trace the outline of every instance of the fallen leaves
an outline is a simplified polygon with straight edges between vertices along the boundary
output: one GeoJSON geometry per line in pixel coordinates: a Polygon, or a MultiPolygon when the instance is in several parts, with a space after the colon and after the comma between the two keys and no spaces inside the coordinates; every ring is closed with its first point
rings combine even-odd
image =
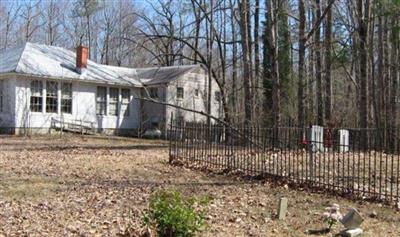
{"type": "MultiPolygon", "coordinates": [[[[192,170],[184,167],[176,167],[168,164],[168,149],[131,149],[132,142],[113,140],[82,139],[78,137],[69,137],[65,139],[42,137],[28,139],[12,137],[0,138],[0,236],[120,236],[127,237],[138,236],[148,231],[142,227],[141,219],[143,211],[147,206],[149,195],[157,189],[174,187],[187,194],[211,197],[206,216],[208,227],[202,236],[302,236],[305,229],[318,224],[319,220],[313,214],[327,202],[326,196],[311,195],[304,192],[295,192],[286,187],[274,187],[267,183],[247,183],[237,178],[214,175],[192,170]],[[274,220],[278,199],[282,194],[289,197],[289,215],[285,224],[274,220]]],[[[379,222],[367,219],[365,224],[370,225],[369,232],[379,230],[378,234],[387,233],[387,236],[397,236],[399,231],[393,223],[398,223],[397,213],[370,203],[379,209],[379,218],[385,215],[393,218],[379,222]],[[387,231],[375,227],[379,225],[385,227],[387,231]]],[[[346,206],[346,201],[329,198],[342,205],[346,206]]],[[[371,207],[367,205],[359,209],[369,211],[371,207]]]]}

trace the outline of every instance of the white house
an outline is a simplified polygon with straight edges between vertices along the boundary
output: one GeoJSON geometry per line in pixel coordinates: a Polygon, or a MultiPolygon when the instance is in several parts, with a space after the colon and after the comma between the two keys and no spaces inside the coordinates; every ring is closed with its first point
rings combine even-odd
{"type": "MultiPolygon", "coordinates": [[[[139,69],[104,65],[88,60],[88,48],[80,45],[75,52],[63,48],[30,43],[26,43],[0,52],[0,132],[4,132],[16,134],[27,133],[47,133],[53,128],[63,128],[90,129],[96,132],[136,135],[147,128],[156,127],[163,128],[174,119],[189,121],[201,121],[206,119],[204,116],[166,105],[152,102],[150,100],[160,101],[199,111],[206,111],[208,84],[208,80],[205,70],[199,65],[147,68],[139,69]]],[[[213,92],[211,107],[213,116],[222,117],[220,93],[217,85],[213,79],[211,86],[213,92]]]]}

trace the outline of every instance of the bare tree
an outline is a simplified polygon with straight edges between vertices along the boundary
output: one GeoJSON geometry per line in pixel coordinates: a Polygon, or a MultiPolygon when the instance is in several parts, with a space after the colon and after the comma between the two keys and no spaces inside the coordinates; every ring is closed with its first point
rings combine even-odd
{"type": "Polygon", "coordinates": [[[260,2],[259,0],[255,0],[254,19],[254,75],[253,96],[253,102],[255,105],[254,112],[257,116],[258,113],[259,115],[260,107],[256,105],[256,102],[258,102],[258,98],[260,94],[259,92],[260,84],[261,67],[260,66],[260,54],[259,33],[259,24],[260,6],[260,2]]]}
{"type": "MultiPolygon", "coordinates": [[[[399,125],[398,113],[399,81],[399,37],[397,27],[399,23],[399,4],[395,2],[368,0],[346,1],[323,0],[269,1],[251,0],[209,0],[145,1],[139,3],[121,0],[109,1],[100,0],[46,1],[0,2],[1,31],[0,40],[2,49],[20,42],[32,41],[71,48],[84,42],[91,48],[91,58],[105,64],[135,67],[154,65],[163,66],[202,63],[209,73],[209,78],[215,78],[221,93],[226,122],[254,124],[262,117],[266,126],[279,126],[284,118],[297,118],[298,126],[305,127],[308,122],[323,124],[329,122],[366,128],[372,125],[384,129],[399,125]],[[263,88],[258,86],[262,74],[263,88]],[[358,109],[356,116],[350,112],[358,109]],[[263,32],[260,38],[260,23],[263,32]]],[[[381,136],[393,140],[393,132],[381,136]]],[[[206,96],[211,100],[210,91],[206,96]]]]}
{"type": "Polygon", "coordinates": [[[332,62],[331,57],[332,57],[331,53],[332,41],[332,10],[329,6],[328,11],[326,16],[325,31],[325,58],[324,56],[325,62],[325,116],[325,120],[329,122],[332,122],[332,92],[331,71],[331,66],[332,62]]]}
{"type": "Polygon", "coordinates": [[[21,15],[20,15],[23,20],[23,38],[25,42],[31,41],[35,33],[39,30],[42,25],[43,24],[38,21],[40,20],[41,12],[39,8],[41,1],[39,0],[35,2],[32,2],[29,1],[24,4],[21,11],[21,15]]]}
{"type": "Polygon", "coordinates": [[[269,59],[271,66],[271,73],[270,73],[272,85],[272,113],[273,113],[272,117],[273,127],[279,127],[280,125],[281,114],[280,107],[280,81],[279,74],[278,51],[278,46],[277,42],[278,34],[278,28],[276,12],[276,1],[272,0],[267,2],[267,9],[269,18],[267,22],[267,26],[268,42],[269,42],[268,49],[269,59]]]}
{"type": "Polygon", "coordinates": [[[390,71],[391,79],[390,77],[391,82],[390,101],[390,115],[391,113],[390,120],[391,127],[389,139],[390,143],[390,149],[394,149],[399,143],[399,139],[395,137],[400,135],[400,134],[396,134],[396,126],[400,126],[398,115],[398,107],[400,103],[400,68],[399,64],[400,60],[400,31],[398,27],[400,23],[399,18],[392,17],[390,24],[391,26],[391,31],[390,40],[392,48],[391,47],[390,62],[390,71]]]}
{"type": "MultiPolygon", "coordinates": [[[[320,40],[321,32],[320,27],[317,27],[315,31],[314,39],[315,51],[315,62],[316,78],[316,82],[317,104],[317,121],[320,126],[324,125],[323,99],[322,75],[321,48],[321,44],[320,40]]],[[[315,13],[317,21],[322,18],[321,17],[321,11],[320,0],[315,0],[315,13]]]]}
{"type": "Polygon", "coordinates": [[[239,26],[240,24],[241,43],[243,54],[242,58],[243,62],[243,81],[245,104],[245,123],[250,124],[252,120],[252,98],[250,89],[250,85],[252,80],[251,51],[251,42],[249,33],[250,21],[249,22],[250,9],[248,0],[239,0],[240,21],[239,26]]]}
{"type": "Polygon", "coordinates": [[[238,78],[237,80],[238,70],[238,63],[237,56],[238,52],[236,40],[237,27],[237,20],[235,16],[236,13],[235,8],[235,3],[233,0],[229,0],[230,18],[231,31],[232,43],[232,55],[231,59],[232,63],[231,72],[232,70],[231,81],[231,85],[232,83],[231,90],[231,95],[230,97],[232,114],[236,114],[237,109],[238,105],[237,90],[238,78]]]}
{"type": "Polygon", "coordinates": [[[42,20],[45,27],[46,40],[45,40],[47,44],[52,45],[54,45],[60,37],[60,27],[62,23],[63,19],[62,8],[64,6],[60,6],[60,2],[58,2],[54,0],[49,0],[51,1],[47,1],[43,4],[45,4],[44,8],[45,10],[42,15],[42,20]]]}
{"type": "MultiPolygon", "coordinates": [[[[360,97],[359,124],[361,128],[368,128],[368,90],[367,63],[367,54],[366,43],[368,39],[367,28],[368,30],[369,5],[369,0],[361,1],[363,0],[358,0],[357,3],[358,27],[358,31],[359,43],[358,47],[359,55],[359,66],[360,70],[358,74],[358,80],[360,83],[360,97]]],[[[365,147],[367,144],[367,131],[362,129],[362,136],[361,134],[362,143],[365,147]]]]}
{"type": "Polygon", "coordinates": [[[298,35],[299,43],[299,51],[298,74],[298,95],[297,93],[298,99],[298,125],[302,128],[304,127],[305,117],[305,105],[304,98],[305,100],[304,91],[305,61],[305,49],[306,51],[305,44],[305,36],[306,18],[304,0],[300,0],[298,1],[299,13],[299,37],[298,35]]]}
{"type": "MultiPolygon", "coordinates": [[[[93,28],[92,30],[91,20],[92,16],[104,6],[102,1],[100,0],[78,0],[72,13],[74,18],[75,17],[79,17],[85,19],[86,23],[86,34],[88,46],[90,48],[92,48],[92,36],[93,28]]],[[[89,53],[89,58],[92,58],[92,52],[95,50],[90,50],[89,53]]],[[[82,37],[80,40],[80,45],[82,42],[82,37]]]]}
{"type": "Polygon", "coordinates": [[[8,47],[9,43],[10,34],[11,34],[13,29],[15,26],[15,21],[17,20],[21,7],[22,6],[18,5],[14,2],[12,2],[8,7],[1,4],[1,15],[3,15],[2,20],[3,18],[5,23],[3,26],[5,27],[2,30],[3,33],[1,34],[3,39],[3,47],[1,47],[5,49],[8,47]]]}

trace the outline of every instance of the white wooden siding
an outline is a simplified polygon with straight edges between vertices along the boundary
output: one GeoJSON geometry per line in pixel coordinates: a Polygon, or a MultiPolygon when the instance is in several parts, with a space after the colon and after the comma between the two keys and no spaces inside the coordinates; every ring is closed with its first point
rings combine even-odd
{"type": "MultiPolygon", "coordinates": [[[[93,84],[78,82],[72,82],[72,114],[63,113],[57,112],[59,113],[47,113],[43,110],[42,112],[30,112],[30,83],[31,79],[23,79],[19,78],[16,82],[15,90],[16,94],[15,119],[17,128],[50,128],[52,118],[56,118],[58,119],[62,116],[67,120],[82,120],[94,123],[96,128],[107,129],[136,129],[139,125],[139,116],[138,111],[139,105],[138,100],[134,99],[133,95],[137,93],[138,89],[131,89],[131,99],[129,104],[130,116],[123,116],[120,112],[118,116],[106,115],[96,115],[96,99],[97,85],[93,84]]],[[[46,105],[45,99],[43,101],[43,109],[46,105]]]]}

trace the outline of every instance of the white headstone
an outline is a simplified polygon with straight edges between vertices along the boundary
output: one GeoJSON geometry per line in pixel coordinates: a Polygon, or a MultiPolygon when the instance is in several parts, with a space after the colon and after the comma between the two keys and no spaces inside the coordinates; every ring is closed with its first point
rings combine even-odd
{"type": "Polygon", "coordinates": [[[342,130],[339,130],[339,136],[340,140],[339,144],[340,146],[340,152],[348,152],[349,150],[349,131],[344,129],[340,129],[342,130]]]}
{"type": "Polygon", "coordinates": [[[311,129],[311,141],[313,145],[313,151],[324,151],[323,135],[324,133],[323,128],[322,126],[314,125],[313,125],[311,129]]]}
{"type": "Polygon", "coordinates": [[[364,232],[363,231],[361,228],[358,228],[354,229],[349,229],[342,231],[341,236],[346,237],[355,237],[360,235],[364,232]]]}
{"type": "Polygon", "coordinates": [[[278,212],[278,219],[280,220],[284,220],[286,217],[287,208],[288,204],[288,199],[284,197],[282,199],[281,197],[279,201],[278,212]]]}
{"type": "Polygon", "coordinates": [[[155,128],[153,129],[147,129],[144,134],[143,137],[148,138],[160,138],[162,134],[162,133],[159,129],[155,128]]]}

